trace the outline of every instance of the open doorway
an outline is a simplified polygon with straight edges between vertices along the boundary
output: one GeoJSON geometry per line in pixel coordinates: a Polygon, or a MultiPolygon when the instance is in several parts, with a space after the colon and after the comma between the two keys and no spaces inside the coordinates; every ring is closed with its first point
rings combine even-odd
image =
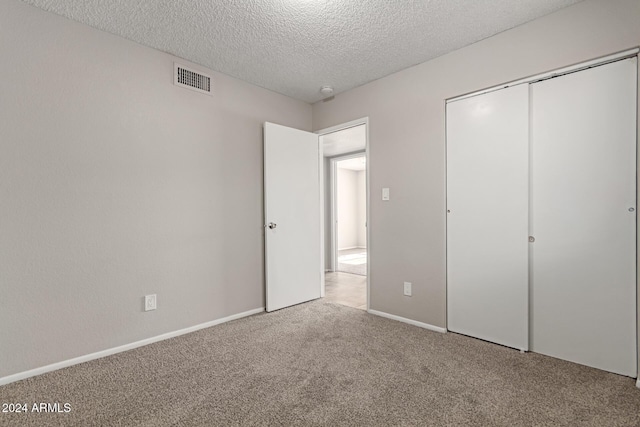
{"type": "Polygon", "coordinates": [[[325,193],[324,197],[325,215],[325,300],[365,310],[368,308],[368,284],[367,275],[369,264],[367,219],[368,195],[367,176],[367,134],[366,120],[359,123],[348,124],[333,131],[321,132],[321,142],[324,158],[325,193]]]}
{"type": "Polygon", "coordinates": [[[354,274],[366,277],[367,262],[366,229],[366,159],[363,153],[350,156],[331,159],[334,182],[334,189],[332,202],[334,211],[333,236],[335,240],[333,257],[337,257],[334,261],[335,271],[354,274]]]}

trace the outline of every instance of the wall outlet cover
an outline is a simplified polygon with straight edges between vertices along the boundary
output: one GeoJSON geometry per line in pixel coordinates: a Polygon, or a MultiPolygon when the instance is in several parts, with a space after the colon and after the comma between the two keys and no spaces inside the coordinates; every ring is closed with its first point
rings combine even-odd
{"type": "Polygon", "coordinates": [[[412,283],[410,282],[404,282],[404,296],[412,296],[412,283]]]}
{"type": "Polygon", "coordinates": [[[146,295],[145,298],[145,311],[149,311],[154,310],[157,308],[157,301],[156,294],[152,294],[150,295],[146,295]]]}

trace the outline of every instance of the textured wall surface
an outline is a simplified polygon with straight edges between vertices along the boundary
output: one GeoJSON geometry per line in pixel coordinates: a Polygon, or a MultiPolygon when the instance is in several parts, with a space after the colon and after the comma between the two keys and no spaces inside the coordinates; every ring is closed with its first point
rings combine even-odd
{"type": "Polygon", "coordinates": [[[369,137],[370,209],[370,308],[441,327],[446,327],[445,174],[445,99],[610,54],[640,45],[640,0],[588,0],[436,59],[400,72],[337,96],[332,101],[313,104],[314,129],[320,129],[368,116],[370,121],[369,137]],[[407,298],[402,296],[402,281],[413,282],[413,297],[407,298]],[[391,187],[391,200],[383,203],[379,197],[382,187],[391,187]]]}
{"type": "Polygon", "coordinates": [[[23,0],[28,3],[137,42],[178,56],[257,85],[309,102],[321,99],[320,86],[333,85],[337,93],[433,58],[572,4],[580,0],[416,0],[403,2],[383,0],[350,1],[336,0],[193,0],[168,1],[149,0],[133,1],[111,0],[23,0]]]}
{"type": "Polygon", "coordinates": [[[174,57],[32,7],[16,0],[1,0],[0,5],[0,56],[5,64],[0,89],[0,377],[144,339],[264,306],[262,172],[262,121],[270,121],[310,131],[312,106],[223,75],[213,73],[213,97],[172,85],[174,57]],[[154,293],[158,295],[158,310],[143,313],[142,296],[154,293]]]}

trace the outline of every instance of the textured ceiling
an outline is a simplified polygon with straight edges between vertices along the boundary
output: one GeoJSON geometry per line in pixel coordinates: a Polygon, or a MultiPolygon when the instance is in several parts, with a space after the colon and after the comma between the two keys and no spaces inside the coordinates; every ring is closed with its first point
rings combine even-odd
{"type": "Polygon", "coordinates": [[[307,102],[315,102],[327,96],[319,93],[320,86],[333,85],[336,94],[444,54],[580,1],[576,0],[136,0],[22,0],[27,3],[134,41],[175,55],[231,76],[307,102]]]}

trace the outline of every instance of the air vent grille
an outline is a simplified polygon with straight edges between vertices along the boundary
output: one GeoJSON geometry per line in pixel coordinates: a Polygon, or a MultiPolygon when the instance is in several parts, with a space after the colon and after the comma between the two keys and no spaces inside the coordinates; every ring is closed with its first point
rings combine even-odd
{"type": "Polygon", "coordinates": [[[174,66],[174,84],[194,90],[202,93],[211,94],[211,77],[202,73],[194,71],[176,63],[174,66]]]}

